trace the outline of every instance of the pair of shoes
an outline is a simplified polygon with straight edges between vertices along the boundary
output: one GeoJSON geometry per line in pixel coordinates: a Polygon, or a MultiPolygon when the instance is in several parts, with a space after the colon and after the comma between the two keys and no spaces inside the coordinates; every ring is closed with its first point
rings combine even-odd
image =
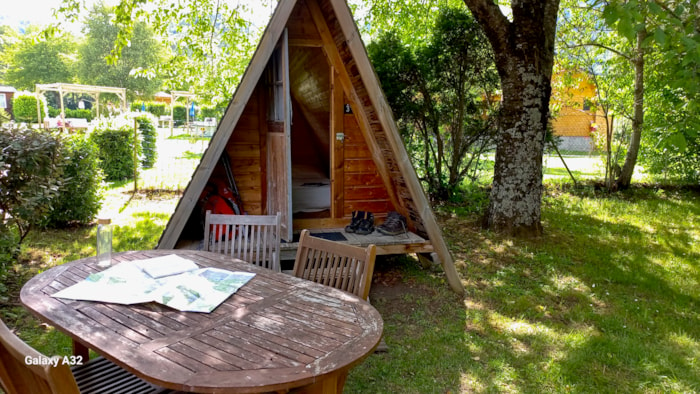
{"type": "Polygon", "coordinates": [[[397,212],[393,211],[388,213],[387,218],[384,223],[377,227],[377,231],[385,235],[393,235],[391,236],[402,234],[407,232],[406,218],[397,212]]]}
{"type": "Polygon", "coordinates": [[[372,212],[360,211],[353,211],[352,216],[351,223],[344,228],[347,233],[356,233],[362,235],[366,235],[372,233],[374,230],[374,216],[372,212]]]}

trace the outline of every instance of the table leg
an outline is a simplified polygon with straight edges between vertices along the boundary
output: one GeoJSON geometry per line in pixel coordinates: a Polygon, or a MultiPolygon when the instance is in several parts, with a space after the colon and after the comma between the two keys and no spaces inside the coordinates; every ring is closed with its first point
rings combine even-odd
{"type": "Polygon", "coordinates": [[[292,390],[290,393],[299,394],[339,394],[343,393],[344,385],[349,371],[345,371],[332,374],[317,382],[309,385],[292,390]]]}
{"type": "Polygon", "coordinates": [[[73,355],[82,357],[82,362],[87,362],[89,359],[89,348],[80,342],[73,339],[72,343],[73,351],[73,355]]]}

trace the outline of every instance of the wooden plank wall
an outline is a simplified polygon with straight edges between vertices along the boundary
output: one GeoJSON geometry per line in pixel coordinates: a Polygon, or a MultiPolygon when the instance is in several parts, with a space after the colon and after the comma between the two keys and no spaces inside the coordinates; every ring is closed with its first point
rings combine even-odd
{"type": "Polygon", "coordinates": [[[344,217],[351,217],[353,211],[358,210],[372,212],[379,216],[383,216],[394,208],[389,199],[387,190],[372,158],[367,143],[362,134],[354,114],[344,114],[343,119],[343,126],[345,135],[344,150],[344,217]]]}
{"type": "MultiPolygon", "coordinates": [[[[243,112],[227,144],[226,149],[231,159],[232,171],[242,199],[244,208],[248,214],[259,215],[264,214],[264,204],[266,193],[266,187],[264,175],[267,171],[266,156],[266,109],[263,102],[262,84],[258,84],[243,112]]],[[[212,176],[226,176],[219,164],[212,176]]]]}
{"type": "MultiPolygon", "coordinates": [[[[422,237],[427,237],[427,233],[421,218],[421,213],[412,198],[409,188],[400,168],[389,141],[386,132],[383,128],[376,109],[373,105],[363,81],[356,63],[346,41],[345,36],[334,12],[331,3],[327,0],[319,0],[319,5],[322,12],[346,70],[350,77],[352,85],[361,101],[361,109],[367,115],[370,131],[374,136],[376,142],[382,152],[384,162],[390,173],[390,178],[393,183],[393,189],[397,192],[396,200],[404,206],[397,210],[405,212],[407,216],[409,227],[422,237]]],[[[358,36],[352,39],[359,39],[358,36]]]]}

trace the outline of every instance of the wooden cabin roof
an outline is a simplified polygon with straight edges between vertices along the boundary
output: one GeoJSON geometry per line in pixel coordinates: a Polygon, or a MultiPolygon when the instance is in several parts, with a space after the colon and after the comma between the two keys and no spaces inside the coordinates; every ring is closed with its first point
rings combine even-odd
{"type": "Polygon", "coordinates": [[[290,90],[292,98],[321,142],[328,139],[330,80],[329,73],[315,68],[319,67],[332,68],[358,121],[359,126],[395,209],[407,217],[411,230],[431,241],[447,274],[451,287],[459,293],[463,290],[441,232],[403,144],[396,125],[350,11],[344,0],[281,0],[278,5],[255,53],[193,177],[163,233],[158,248],[173,248],[192,210],[228,140],[265,67],[282,32],[287,28],[290,52],[290,90]],[[318,62],[319,56],[324,56],[327,62],[318,62]]]}

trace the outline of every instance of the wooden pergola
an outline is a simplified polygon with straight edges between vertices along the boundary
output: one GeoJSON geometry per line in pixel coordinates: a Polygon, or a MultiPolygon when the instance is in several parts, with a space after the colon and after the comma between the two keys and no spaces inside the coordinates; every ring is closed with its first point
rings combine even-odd
{"type": "Polygon", "coordinates": [[[49,91],[55,91],[59,93],[60,97],[60,111],[62,124],[65,124],[64,96],[67,93],[74,93],[87,94],[94,98],[96,102],[96,106],[97,116],[100,117],[100,93],[110,93],[115,94],[120,98],[122,105],[122,111],[126,110],[126,89],[124,88],[97,86],[61,83],[55,83],[53,84],[36,84],[37,106],[38,119],[41,119],[40,103],[39,96],[43,93],[49,91]]]}
{"type": "Polygon", "coordinates": [[[196,95],[187,91],[171,91],[170,110],[171,108],[170,121],[170,131],[172,136],[173,132],[174,116],[174,107],[175,103],[179,98],[184,97],[187,99],[186,110],[186,124],[189,124],[189,107],[192,101],[192,99],[196,97],[196,95]]]}

